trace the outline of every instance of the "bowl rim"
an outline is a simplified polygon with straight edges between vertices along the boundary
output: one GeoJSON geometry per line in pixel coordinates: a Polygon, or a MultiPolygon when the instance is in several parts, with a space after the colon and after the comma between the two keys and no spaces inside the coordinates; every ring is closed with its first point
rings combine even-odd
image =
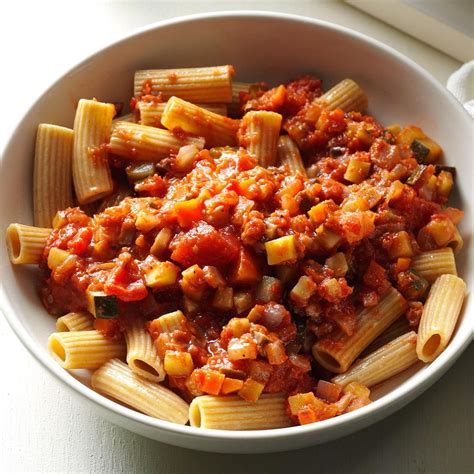
{"type": "MultiPolygon", "coordinates": [[[[4,284],[0,281],[0,310],[18,338],[39,363],[67,387],[98,406],[146,427],[175,434],[184,435],[211,440],[246,441],[283,438],[288,436],[301,437],[310,434],[314,435],[327,429],[333,431],[342,425],[352,425],[359,420],[364,427],[368,424],[371,417],[377,413],[389,415],[397,406],[406,403],[434,383],[461,354],[473,338],[474,324],[472,330],[458,336],[451,341],[446,350],[421,373],[416,374],[371,404],[342,416],[307,425],[283,428],[248,431],[233,431],[208,429],[176,424],[171,422],[156,419],[119,404],[94,391],[58,365],[34,340],[17,318],[4,284]]],[[[138,28],[97,50],[66,71],[41,93],[21,117],[3,146],[1,161],[8,150],[22,123],[30,112],[43,97],[68,75],[77,71],[84,65],[107,51],[143,34],[162,28],[186,23],[219,18],[265,18],[288,21],[294,23],[303,23],[342,34],[360,42],[366,43],[405,64],[437,89],[437,92],[445,96],[465,120],[472,120],[468,113],[451,93],[429,73],[415,62],[391,47],[373,38],[341,25],[318,19],[300,15],[260,10],[230,10],[223,11],[198,13],[161,20],[138,28]]]]}

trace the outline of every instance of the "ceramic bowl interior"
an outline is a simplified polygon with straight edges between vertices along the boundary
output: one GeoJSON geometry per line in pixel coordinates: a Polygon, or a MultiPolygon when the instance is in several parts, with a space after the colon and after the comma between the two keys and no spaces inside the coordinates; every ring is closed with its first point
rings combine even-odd
{"type": "MultiPolygon", "coordinates": [[[[369,96],[369,112],[383,123],[417,124],[442,145],[446,162],[458,168],[454,204],[467,211],[460,229],[466,243],[458,259],[459,273],[472,289],[472,272],[468,271],[472,256],[472,174],[472,123],[462,108],[444,88],[413,62],[380,43],[341,27],[305,18],[273,13],[243,12],[226,12],[188,17],[158,23],[129,36],[88,58],[53,84],[32,106],[19,124],[4,151],[0,173],[1,232],[12,222],[32,223],[32,181],[33,155],[36,127],[40,122],[71,126],[78,99],[95,97],[100,100],[127,103],[132,94],[133,74],[136,69],[183,67],[232,64],[237,72],[236,80],[249,81],[265,80],[275,84],[307,73],[321,78],[326,89],[346,77],[355,79],[369,96]]],[[[4,245],[0,245],[1,260],[2,306],[7,319],[25,346],[53,374],[110,420],[129,429],[158,440],[190,448],[226,452],[258,452],[283,450],[307,446],[348,434],[386,416],[419,394],[445,372],[467,345],[472,336],[472,324],[466,316],[472,312],[472,298],[468,300],[450,346],[433,364],[424,366],[420,364],[372,391],[376,402],[348,415],[307,426],[252,432],[222,432],[183,427],[147,417],[100,396],[88,388],[88,374],[80,371],[69,373],[60,369],[46,351],[46,340],[54,328],[54,319],[45,312],[37,295],[38,273],[36,268],[12,267],[8,261],[4,245]]]]}

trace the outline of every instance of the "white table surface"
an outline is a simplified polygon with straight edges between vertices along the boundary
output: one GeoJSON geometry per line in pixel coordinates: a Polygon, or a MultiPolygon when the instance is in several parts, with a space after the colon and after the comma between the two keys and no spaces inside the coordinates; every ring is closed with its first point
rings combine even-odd
{"type": "MultiPolygon", "coordinates": [[[[162,473],[279,472],[429,473],[474,472],[474,418],[473,414],[474,386],[473,379],[474,345],[470,346],[447,374],[429,390],[408,406],[380,423],[343,439],[304,450],[267,455],[230,455],[202,453],[169,446],[136,435],[102,420],[81,404],[35,362],[0,315],[0,360],[9,362],[3,364],[0,394],[0,472],[157,472],[162,473]]],[[[31,100],[40,94],[51,81],[97,48],[136,28],[157,20],[198,12],[237,9],[273,10],[305,15],[330,21],[358,30],[390,45],[413,59],[428,70],[442,83],[461,65],[458,61],[339,1],[290,0],[214,1],[101,2],[51,1],[23,2],[1,2],[2,73],[0,79],[2,94],[0,149],[31,100]]]]}

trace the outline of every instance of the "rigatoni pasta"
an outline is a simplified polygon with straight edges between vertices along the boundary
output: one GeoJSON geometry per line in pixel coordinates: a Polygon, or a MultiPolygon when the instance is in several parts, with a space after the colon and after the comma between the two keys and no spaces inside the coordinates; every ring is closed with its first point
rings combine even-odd
{"type": "Polygon", "coordinates": [[[188,420],[188,404],[173,392],[163,386],[141,378],[124,363],[117,359],[112,359],[94,372],[91,382],[94,390],[127,404],[141,412],[156,418],[184,425],[188,420]]]}
{"type": "Polygon", "coordinates": [[[103,334],[96,330],[79,331],[59,332],[53,333],[48,340],[48,348],[51,354],[62,367],[66,369],[71,369],[86,368],[90,369],[99,367],[106,362],[114,358],[125,358],[126,350],[125,342],[121,340],[116,341],[105,338],[103,334]]]}
{"type": "Polygon", "coordinates": [[[166,157],[172,152],[177,152],[181,146],[192,144],[201,149],[204,145],[204,139],[197,137],[181,137],[170,132],[170,131],[148,126],[126,122],[117,122],[113,127],[109,147],[109,151],[114,154],[131,160],[140,160],[157,162],[166,157]]]}
{"type": "Polygon", "coordinates": [[[280,428],[285,427],[290,425],[288,418],[285,411],[285,397],[280,394],[263,395],[257,402],[248,402],[237,396],[220,397],[206,396],[201,396],[194,399],[190,406],[190,422],[191,426],[212,429],[237,430],[250,430],[280,428]]]}
{"type": "Polygon", "coordinates": [[[423,310],[419,326],[417,346],[416,348],[418,356],[423,362],[429,362],[435,359],[446,347],[450,339],[459,316],[466,292],[466,285],[462,279],[454,275],[442,275],[436,280],[431,289],[423,310]]]}
{"type": "Polygon", "coordinates": [[[369,387],[376,385],[396,375],[419,361],[416,351],[417,336],[413,330],[389,342],[364,358],[357,361],[349,370],[342,374],[335,376],[330,380],[334,383],[339,384],[344,386],[355,381],[369,387]]]}
{"type": "Polygon", "coordinates": [[[56,332],[79,331],[86,331],[94,329],[94,317],[90,313],[84,312],[71,312],[58,318],[56,322],[56,332]]]}
{"type": "Polygon", "coordinates": [[[72,167],[74,186],[77,198],[80,204],[85,204],[99,199],[112,192],[113,186],[108,160],[107,151],[105,147],[109,140],[112,121],[115,114],[115,108],[113,104],[103,103],[93,100],[81,99],[77,107],[74,124],[74,137],[72,167]]]}
{"type": "Polygon", "coordinates": [[[463,245],[457,228],[463,212],[447,205],[455,175],[452,169],[431,164],[441,156],[441,147],[415,125],[383,127],[374,117],[363,115],[368,99],[357,84],[348,78],[323,94],[320,81],[307,75],[269,89],[265,83],[232,83],[233,67],[217,67],[136,71],[130,114],[113,120],[115,105],[94,100],[80,100],[73,131],[50,125],[39,126],[35,170],[35,218],[44,228],[11,223],[6,236],[12,264],[38,263],[44,276],[40,295],[47,310],[57,318],[56,329],[47,342],[52,357],[65,369],[91,369],[94,390],[152,417],[207,429],[252,430],[311,423],[342,415],[371,403],[369,387],[381,383],[419,361],[431,361],[445,348],[452,335],[465,293],[465,284],[457,275],[454,253],[463,245]],[[73,174],[77,200],[62,205],[58,196],[63,196],[73,174]],[[73,140],[72,171],[67,166],[67,142],[73,140]],[[53,163],[59,166],[66,155],[62,170],[45,169],[53,163]],[[228,103],[231,119],[223,116],[228,103]],[[53,186],[58,194],[44,195],[53,186]]]}
{"type": "Polygon", "coordinates": [[[233,70],[232,66],[225,65],[223,66],[192,68],[170,69],[140,70],[135,73],[134,84],[134,92],[135,96],[140,97],[147,94],[156,95],[165,100],[173,96],[176,96],[186,100],[198,103],[227,103],[232,101],[232,82],[233,70]]]}
{"type": "Polygon", "coordinates": [[[6,233],[6,240],[7,248],[9,253],[10,261],[15,264],[36,264],[40,262],[48,238],[51,232],[51,228],[43,228],[14,223],[8,226],[6,233]]]}
{"type": "Polygon", "coordinates": [[[35,149],[33,185],[33,191],[34,225],[40,227],[50,227],[54,216],[57,211],[71,206],[73,202],[72,193],[72,178],[71,169],[72,163],[73,131],[67,128],[48,124],[40,124],[37,131],[35,149]]]}
{"type": "Polygon", "coordinates": [[[322,340],[316,343],[312,348],[314,357],[323,367],[336,373],[341,373],[346,372],[352,363],[363,350],[392,323],[404,313],[407,307],[407,302],[399,292],[393,288],[390,288],[375,307],[363,310],[358,316],[358,328],[353,334],[349,336],[342,333],[337,337],[329,341],[322,340]]]}
{"type": "Polygon", "coordinates": [[[171,97],[168,101],[162,115],[161,120],[162,124],[170,130],[173,130],[177,128],[204,138],[206,146],[209,148],[217,146],[232,146],[236,144],[237,138],[237,131],[239,127],[239,121],[228,118],[205,109],[185,101],[177,97],[171,97]]]}
{"type": "Polygon", "coordinates": [[[239,143],[241,146],[245,146],[250,153],[255,156],[261,166],[266,167],[275,165],[277,157],[277,145],[281,127],[282,120],[282,116],[278,113],[266,111],[252,111],[246,113],[242,120],[239,143]]]}

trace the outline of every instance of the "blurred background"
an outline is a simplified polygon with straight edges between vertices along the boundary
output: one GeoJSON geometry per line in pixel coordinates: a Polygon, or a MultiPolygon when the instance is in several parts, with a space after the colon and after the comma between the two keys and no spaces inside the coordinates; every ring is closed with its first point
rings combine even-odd
{"type": "MultiPolygon", "coordinates": [[[[0,316],[0,360],[15,363],[3,363],[0,396],[0,472],[145,472],[178,473],[318,472],[389,473],[461,473],[474,471],[473,445],[474,434],[472,365],[474,361],[474,345],[470,347],[438,383],[408,406],[380,423],[338,441],[298,451],[266,455],[214,455],[167,446],[128,432],[99,418],[48,375],[25,350],[4,320],[0,316]]],[[[242,9],[279,11],[322,19],[354,29],[393,47],[418,63],[443,84],[465,62],[473,58],[474,0],[319,0],[109,1],[30,1],[11,0],[1,2],[0,11],[2,22],[0,33],[3,68],[0,76],[3,108],[0,131],[0,150],[29,105],[55,79],[93,52],[137,28],[159,20],[201,12],[242,9]]]]}

